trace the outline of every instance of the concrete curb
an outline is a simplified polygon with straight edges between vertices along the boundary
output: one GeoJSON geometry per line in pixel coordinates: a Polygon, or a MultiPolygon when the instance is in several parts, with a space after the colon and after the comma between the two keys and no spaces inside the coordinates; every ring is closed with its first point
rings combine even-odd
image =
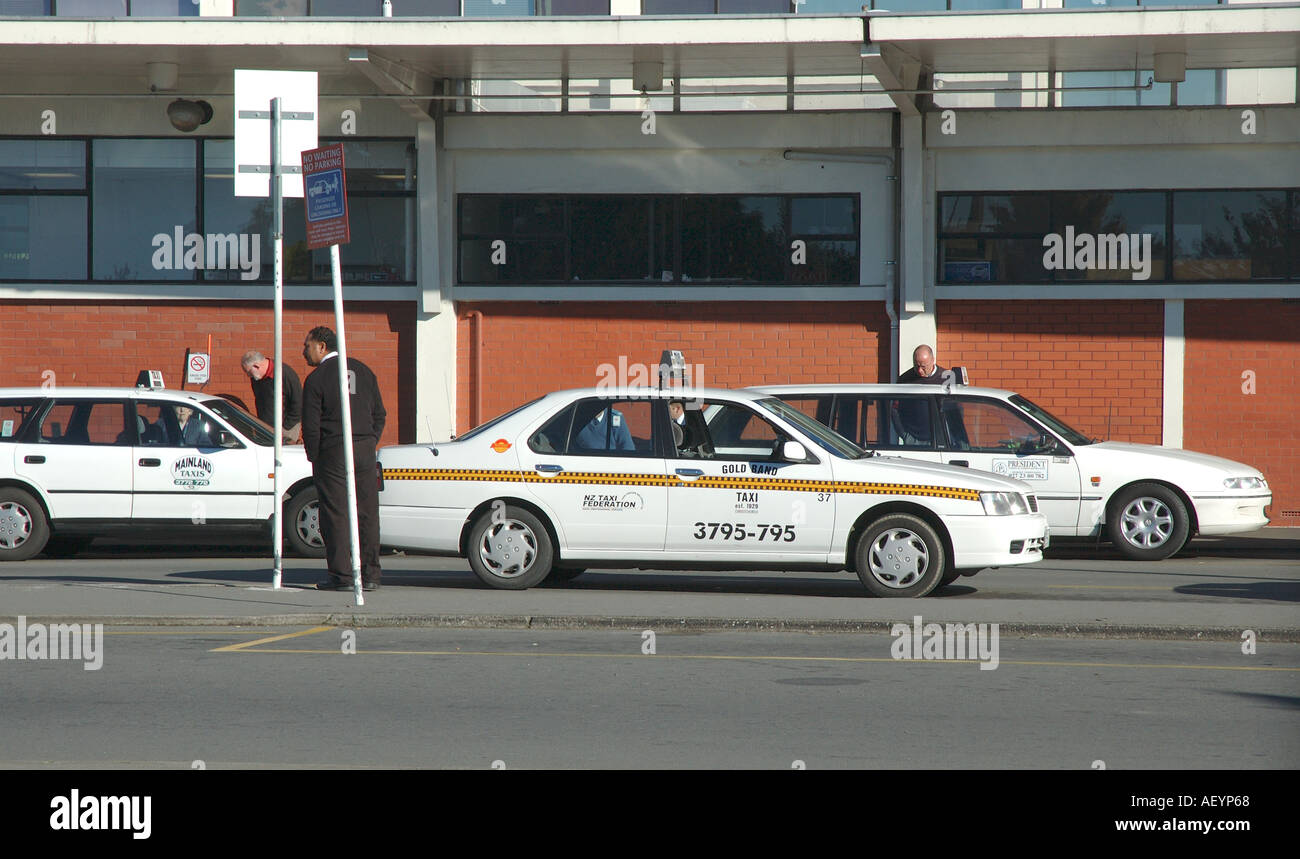
{"type": "MultiPolygon", "coordinates": [[[[838,619],[807,619],[546,615],[430,615],[366,614],[341,612],[266,615],[238,617],[190,616],[26,616],[26,623],[87,623],[118,627],[208,627],[227,626],[272,627],[321,625],[360,628],[563,629],[596,630],[715,631],[841,633],[889,634],[893,625],[908,620],[882,621],[838,619]]],[[[999,622],[1000,635],[1027,638],[1134,639],[1202,641],[1241,641],[1243,629],[1235,627],[999,622]]],[[[1255,628],[1258,641],[1300,643],[1300,628],[1255,628]]]]}

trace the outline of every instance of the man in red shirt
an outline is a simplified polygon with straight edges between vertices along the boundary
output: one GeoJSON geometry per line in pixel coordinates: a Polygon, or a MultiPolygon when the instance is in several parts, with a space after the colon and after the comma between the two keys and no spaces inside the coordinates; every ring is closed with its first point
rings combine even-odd
{"type": "MultiPolygon", "coordinates": [[[[242,358],[242,370],[249,376],[254,396],[257,418],[269,424],[273,424],[276,368],[273,360],[267,358],[259,351],[249,350],[242,358]]],[[[283,406],[283,442],[291,444],[299,442],[301,430],[302,410],[302,385],[298,376],[291,366],[283,365],[280,369],[281,391],[283,406]]]]}

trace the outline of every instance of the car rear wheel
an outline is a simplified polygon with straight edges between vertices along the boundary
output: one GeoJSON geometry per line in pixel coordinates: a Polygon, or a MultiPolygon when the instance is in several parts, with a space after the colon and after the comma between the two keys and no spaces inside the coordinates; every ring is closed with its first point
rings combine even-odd
{"type": "Polygon", "coordinates": [[[319,501],[316,487],[309,485],[288,500],[283,509],[283,528],[285,539],[290,549],[297,555],[309,558],[325,558],[325,547],[320,528],[319,501]]]}
{"type": "Polygon", "coordinates": [[[858,576],[869,592],[878,597],[901,598],[925,596],[939,586],[948,565],[942,542],[932,526],[918,517],[908,514],[893,514],[871,524],[862,535],[856,548],[856,567],[858,576]]]}
{"type": "Polygon", "coordinates": [[[1180,550],[1189,538],[1190,522],[1186,507],[1177,494],[1166,486],[1153,483],[1140,483],[1127,488],[1116,494],[1108,508],[1107,529],[1109,538],[1121,554],[1132,560],[1151,561],[1167,559],[1180,550]]]}
{"type": "Polygon", "coordinates": [[[480,580],[494,588],[516,590],[527,589],[542,582],[552,571],[553,548],[547,530],[537,517],[523,508],[506,505],[498,513],[493,510],[485,511],[474,524],[469,537],[467,554],[471,567],[480,580]]]}
{"type": "Polygon", "coordinates": [[[0,488],[0,561],[17,561],[26,560],[41,552],[47,543],[50,534],[48,522],[41,506],[29,493],[15,488],[0,488]]]}

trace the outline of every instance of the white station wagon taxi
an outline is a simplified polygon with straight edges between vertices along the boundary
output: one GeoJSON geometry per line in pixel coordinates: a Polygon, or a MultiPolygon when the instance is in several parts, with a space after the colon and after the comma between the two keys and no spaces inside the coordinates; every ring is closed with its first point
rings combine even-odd
{"type": "Polygon", "coordinates": [[[381,451],[380,531],[382,545],[466,557],[480,580],[495,588],[525,589],[548,577],[571,578],[590,566],[707,569],[847,569],[855,571],[869,592],[883,597],[916,597],[980,568],[1038,562],[1049,533],[1025,483],[955,467],[877,458],[775,398],[744,392],[700,389],[596,388],[552,393],[501,416],[450,442],[385,447],[381,451]]]}
{"type": "Polygon", "coordinates": [[[968,467],[1020,479],[1031,485],[1055,537],[1106,538],[1126,557],[1136,560],[1160,560],[1176,554],[1193,534],[1222,535],[1257,530],[1269,522],[1264,510],[1273,500],[1264,475],[1255,468],[1220,457],[1178,449],[1089,438],[1020,395],[1004,390],[979,387],[893,384],[806,384],[756,387],[752,390],[779,398],[863,446],[886,455],[968,467]]]}
{"type": "MultiPolygon", "coordinates": [[[[39,554],[72,555],[98,536],[138,539],[203,530],[241,530],[269,535],[268,524],[273,512],[274,430],[226,400],[197,392],[147,388],[0,388],[0,561],[24,560],[39,554]]],[[[316,491],[303,447],[283,446],[281,482],[285,492],[284,530],[289,547],[299,554],[323,558],[323,542],[319,535],[316,491]]]]}

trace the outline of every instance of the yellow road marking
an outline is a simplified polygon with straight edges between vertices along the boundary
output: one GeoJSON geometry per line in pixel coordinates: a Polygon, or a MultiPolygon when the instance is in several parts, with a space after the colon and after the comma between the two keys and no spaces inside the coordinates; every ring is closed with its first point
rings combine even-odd
{"type": "Polygon", "coordinates": [[[333,626],[318,626],[312,628],[291,633],[268,637],[214,649],[210,652],[228,652],[239,651],[259,645],[318,633],[335,629],[333,626]]]}
{"type": "MultiPolygon", "coordinates": [[[[865,663],[918,662],[923,663],[964,663],[979,664],[977,659],[956,660],[898,659],[880,657],[843,657],[681,654],[655,654],[650,658],[664,660],[770,661],[865,663]]],[[[1161,668],[1207,670],[1300,672],[1300,667],[1238,666],[1049,661],[1028,661],[1000,659],[998,665],[1125,668],[1161,668]]],[[[638,653],[611,653],[476,651],[358,650],[356,654],[377,655],[431,656],[511,656],[515,657],[560,656],[590,658],[647,659],[646,655],[638,653]]],[[[256,650],[245,650],[258,642],[249,643],[217,649],[223,651],[289,654],[339,654],[341,650],[289,649],[263,648],[256,650]]],[[[281,636],[264,641],[272,641],[293,636],[281,636]]],[[[312,632],[333,627],[322,627],[312,632]]]]}

